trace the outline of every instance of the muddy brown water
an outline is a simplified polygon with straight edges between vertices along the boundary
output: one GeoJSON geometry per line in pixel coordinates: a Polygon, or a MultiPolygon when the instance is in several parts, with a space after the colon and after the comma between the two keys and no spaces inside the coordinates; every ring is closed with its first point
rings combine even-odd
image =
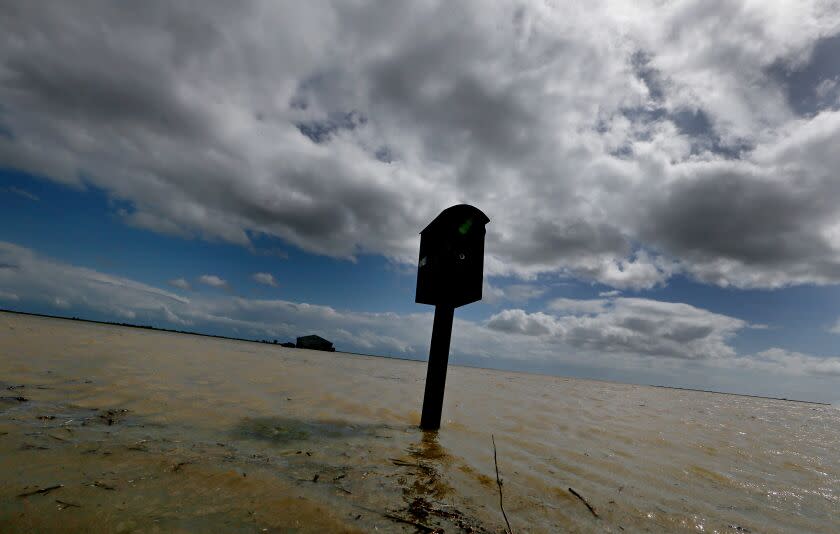
{"type": "Polygon", "coordinates": [[[0,532],[431,532],[504,532],[490,435],[495,437],[506,512],[514,532],[840,532],[840,410],[826,406],[450,366],[441,433],[418,431],[425,363],[315,351],[55,319],[0,313],[0,532]],[[595,516],[570,487],[592,506],[595,516]]]}

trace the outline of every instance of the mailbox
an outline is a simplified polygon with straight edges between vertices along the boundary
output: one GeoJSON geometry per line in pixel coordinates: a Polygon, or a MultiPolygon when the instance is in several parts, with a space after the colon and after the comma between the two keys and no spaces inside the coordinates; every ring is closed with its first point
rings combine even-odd
{"type": "Polygon", "coordinates": [[[482,299],[485,226],[490,220],[481,210],[469,205],[462,204],[448,208],[442,212],[420,233],[421,237],[416,294],[416,303],[439,305],[456,308],[482,299]]]}

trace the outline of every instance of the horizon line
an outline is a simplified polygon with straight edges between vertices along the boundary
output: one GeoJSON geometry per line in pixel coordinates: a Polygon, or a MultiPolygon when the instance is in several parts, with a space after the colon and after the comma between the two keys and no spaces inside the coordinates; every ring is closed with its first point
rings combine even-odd
{"type": "MultiPolygon", "coordinates": [[[[578,380],[588,380],[607,383],[697,392],[790,402],[829,406],[833,406],[833,403],[797,399],[721,391],[675,386],[639,383],[590,378],[573,377],[564,375],[503,369],[464,364],[450,364],[454,366],[495,371],[500,371],[539,376],[550,376],[578,380]]],[[[5,313],[83,322],[121,327],[142,329],[181,334],[262,344],[267,345],[281,346],[281,343],[264,340],[235,337],[191,331],[122,322],[88,319],[76,316],[65,316],[23,311],[4,308],[0,308],[0,313],[5,313]]],[[[384,358],[416,362],[423,362],[428,361],[383,354],[376,354],[342,351],[336,349],[331,353],[339,353],[369,357],[384,358]]],[[[318,350],[316,349],[307,349],[294,347],[299,350],[318,350]]]]}

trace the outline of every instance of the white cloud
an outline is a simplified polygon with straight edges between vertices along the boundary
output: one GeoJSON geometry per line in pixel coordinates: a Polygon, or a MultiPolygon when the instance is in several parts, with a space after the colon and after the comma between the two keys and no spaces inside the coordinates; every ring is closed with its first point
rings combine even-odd
{"type": "Polygon", "coordinates": [[[531,336],[537,336],[550,335],[556,332],[557,328],[557,322],[555,318],[542,312],[528,313],[520,309],[508,309],[494,315],[488,320],[486,324],[488,328],[499,331],[514,334],[519,334],[531,336]]]}
{"type": "Polygon", "coordinates": [[[547,292],[547,288],[534,284],[511,284],[503,288],[507,299],[514,302],[526,302],[540,297],[547,292]]]}
{"type": "MultiPolygon", "coordinates": [[[[140,13],[113,2],[24,3],[0,21],[0,98],[4,103],[3,126],[15,135],[0,137],[0,163],[68,184],[91,184],[128,203],[121,215],[129,224],[168,234],[224,240],[253,248],[250,235],[270,235],[312,252],[347,258],[374,252],[408,264],[416,260],[417,232],[447,205],[466,200],[488,214],[487,273],[532,279],[539,273],[571,275],[625,289],[652,288],[679,272],[721,286],[764,287],[840,282],[840,189],[836,185],[840,114],[827,105],[806,116],[798,116],[783,73],[805,69],[819,43],[840,31],[835,4],[821,0],[745,4],[734,0],[602,2],[571,7],[536,1],[487,3],[475,0],[451,4],[203,2],[199,8],[152,2],[140,13]]],[[[812,91],[830,94],[829,83],[816,80],[812,91]]]]}
{"type": "Polygon", "coordinates": [[[737,355],[728,342],[738,331],[748,326],[746,322],[735,318],[710,312],[687,304],[632,298],[618,298],[611,301],[595,300],[555,299],[548,308],[561,313],[559,317],[541,313],[528,313],[522,310],[505,310],[493,316],[486,324],[489,329],[535,336],[553,336],[557,342],[596,353],[610,353],[631,356],[646,356],[693,360],[731,359],[737,355]]]}
{"type": "Polygon", "coordinates": [[[489,280],[490,276],[484,276],[482,292],[482,301],[489,304],[496,304],[503,301],[505,297],[505,294],[502,288],[492,284],[489,280]]]}
{"type": "Polygon", "coordinates": [[[223,279],[215,275],[211,275],[205,274],[198,277],[200,283],[213,287],[221,288],[222,287],[227,287],[227,282],[223,279]]]}
{"type": "Polygon", "coordinates": [[[134,313],[146,316],[155,316],[165,309],[176,309],[190,306],[190,300],[164,290],[128,279],[105,274],[89,269],[52,261],[36,255],[32,250],[9,243],[0,241],[0,262],[5,268],[0,269],[0,289],[5,292],[13,290],[20,299],[44,302],[66,310],[71,306],[80,306],[123,317],[134,317],[134,313]]]}
{"type": "Polygon", "coordinates": [[[714,313],[683,303],[674,303],[634,298],[616,298],[608,309],[594,316],[568,316],[563,318],[562,329],[564,341],[574,346],[591,350],[695,360],[722,359],[735,357],[736,351],[727,343],[737,332],[747,326],[746,322],[732,317],[714,313]]]}
{"type": "Polygon", "coordinates": [[[594,314],[599,313],[604,311],[609,303],[609,300],[599,299],[594,299],[586,300],[562,298],[558,298],[548,302],[548,308],[553,311],[558,312],[562,315],[594,314]]]}
{"type": "Polygon", "coordinates": [[[491,304],[495,304],[506,301],[520,303],[524,303],[540,297],[548,291],[548,288],[537,284],[510,283],[502,287],[494,285],[489,281],[489,276],[485,276],[483,283],[482,297],[482,301],[491,304]]]}
{"type": "Polygon", "coordinates": [[[776,348],[772,348],[747,357],[739,358],[732,362],[735,366],[749,369],[767,371],[790,375],[808,375],[820,377],[840,377],[840,357],[818,357],[797,352],[776,348]]]}
{"type": "Polygon", "coordinates": [[[169,285],[182,289],[186,290],[190,290],[191,286],[187,280],[183,278],[173,279],[168,281],[169,285]]]}
{"type": "Polygon", "coordinates": [[[278,285],[274,277],[271,273],[266,273],[260,272],[252,274],[252,279],[258,283],[274,287],[277,287],[278,285]]]}

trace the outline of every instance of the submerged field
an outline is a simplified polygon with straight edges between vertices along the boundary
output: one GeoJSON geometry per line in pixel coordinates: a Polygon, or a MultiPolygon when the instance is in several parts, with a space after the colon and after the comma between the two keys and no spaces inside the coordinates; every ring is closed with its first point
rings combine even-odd
{"type": "Polygon", "coordinates": [[[723,532],[834,532],[840,530],[840,410],[827,406],[457,367],[450,367],[441,433],[427,435],[417,429],[426,363],[283,348],[276,346],[46,318],[0,313],[0,532],[85,531],[401,532],[500,532],[506,529],[500,506],[491,435],[495,438],[507,516],[514,532],[718,531],[723,532]]]}

